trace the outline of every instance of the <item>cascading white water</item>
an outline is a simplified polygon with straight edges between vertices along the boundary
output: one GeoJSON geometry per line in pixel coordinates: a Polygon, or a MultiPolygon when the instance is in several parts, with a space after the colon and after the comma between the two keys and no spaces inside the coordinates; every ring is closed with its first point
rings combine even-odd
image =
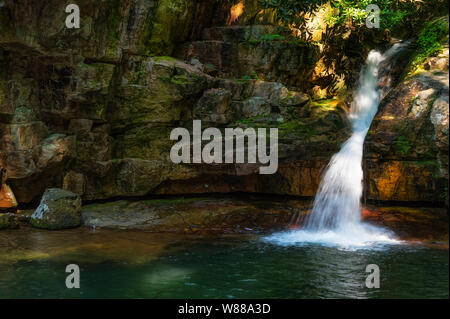
{"type": "Polygon", "coordinates": [[[361,164],[364,140],[377,109],[380,98],[380,90],[378,90],[378,68],[384,57],[378,52],[371,51],[367,59],[367,63],[360,74],[359,85],[352,104],[349,117],[352,124],[352,135],[343,145],[340,151],[333,156],[327,168],[318,190],[311,213],[305,224],[305,229],[314,230],[344,228],[360,222],[360,199],[362,195],[362,185],[363,173],[361,164]]]}
{"type": "MultiPolygon", "coordinates": [[[[318,190],[311,213],[308,217],[302,230],[275,234],[265,239],[283,244],[290,244],[302,242],[315,242],[351,246],[360,246],[375,242],[395,242],[390,233],[380,228],[361,223],[361,212],[360,201],[363,189],[362,181],[363,177],[362,162],[363,144],[371,123],[376,113],[383,92],[378,85],[380,79],[379,72],[381,66],[385,77],[390,70],[391,61],[398,51],[405,47],[405,44],[396,44],[384,54],[374,51],[369,52],[366,64],[361,71],[357,90],[354,97],[349,116],[352,126],[352,135],[342,146],[339,152],[333,156],[326,170],[318,190]]],[[[389,77],[385,82],[389,83],[389,77]]]]}

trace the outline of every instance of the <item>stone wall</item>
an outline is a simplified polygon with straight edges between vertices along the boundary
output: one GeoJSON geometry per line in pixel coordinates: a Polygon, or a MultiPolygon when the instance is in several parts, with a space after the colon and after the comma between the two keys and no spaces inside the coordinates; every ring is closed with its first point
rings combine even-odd
{"type": "MultiPolygon", "coordinates": [[[[315,44],[294,40],[287,29],[274,25],[273,12],[258,9],[257,1],[244,1],[243,13],[236,20],[230,21],[230,8],[239,1],[150,0],[102,1],[78,0],[82,13],[81,29],[68,29],[64,26],[66,1],[6,1],[0,1],[0,166],[8,171],[8,183],[20,203],[37,202],[47,187],[62,187],[82,195],[84,200],[106,199],[121,196],[142,196],[152,194],[251,192],[294,195],[309,197],[314,195],[324,168],[351,131],[346,116],[349,104],[337,98],[315,102],[309,95],[320,59],[319,49],[315,44]],[[258,165],[175,165],[170,161],[169,152],[174,142],[169,139],[170,131],[178,126],[191,127],[193,119],[201,119],[205,126],[223,127],[279,127],[279,169],[275,175],[258,175],[258,165]]],[[[416,78],[397,87],[383,103],[369,135],[365,165],[369,177],[367,199],[436,202],[448,179],[448,171],[443,163],[448,155],[448,124],[442,116],[443,105],[448,102],[448,92],[437,77],[429,84],[416,78]],[[406,101],[401,114],[393,107],[418,94],[414,111],[429,103],[429,108],[412,114],[406,101]],[[406,147],[412,133],[421,135],[424,140],[412,140],[414,147],[406,147]],[[400,127],[390,132],[394,122],[400,127]]],[[[423,78],[443,76],[432,74],[423,78]]]]}

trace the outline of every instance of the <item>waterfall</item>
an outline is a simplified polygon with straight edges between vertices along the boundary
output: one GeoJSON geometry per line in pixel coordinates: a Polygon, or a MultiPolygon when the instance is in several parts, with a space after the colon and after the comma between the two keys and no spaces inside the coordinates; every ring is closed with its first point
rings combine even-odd
{"type": "Polygon", "coordinates": [[[382,91],[386,92],[389,88],[390,82],[389,74],[398,52],[405,48],[407,44],[397,43],[387,51],[384,55],[374,50],[369,53],[366,63],[360,74],[358,86],[351,107],[349,116],[352,126],[352,135],[342,146],[339,152],[332,157],[321,182],[315,199],[312,211],[305,224],[305,229],[313,230],[347,228],[360,223],[361,209],[360,204],[363,188],[363,173],[362,166],[363,144],[367,133],[378,108],[382,91]],[[378,83],[382,78],[385,83],[384,87],[379,87],[378,83]],[[383,72],[378,71],[383,67],[383,72]]]}
{"type": "Polygon", "coordinates": [[[390,233],[383,229],[365,224],[361,222],[361,208],[360,204],[363,188],[362,182],[363,178],[362,161],[364,140],[376,113],[381,97],[385,95],[390,85],[389,74],[398,52],[402,50],[407,44],[398,43],[383,54],[376,51],[370,51],[365,65],[361,70],[358,84],[350,110],[349,117],[352,127],[352,135],[342,146],[339,152],[334,155],[328,165],[324,174],[314,201],[312,212],[308,216],[302,229],[281,234],[275,234],[267,238],[283,244],[288,244],[302,242],[319,242],[355,245],[363,245],[369,242],[390,242],[395,241],[390,233]],[[380,82],[385,83],[383,87],[378,86],[380,82]]]}
{"type": "Polygon", "coordinates": [[[307,220],[304,228],[312,230],[343,228],[360,222],[360,199],[362,195],[362,185],[363,173],[361,164],[362,160],[364,140],[377,109],[380,98],[380,91],[377,84],[378,80],[378,68],[384,57],[379,52],[371,51],[368,56],[366,65],[360,73],[359,85],[354,98],[349,116],[352,126],[352,135],[342,146],[340,151],[334,155],[329,163],[318,190],[311,213],[307,220]]]}

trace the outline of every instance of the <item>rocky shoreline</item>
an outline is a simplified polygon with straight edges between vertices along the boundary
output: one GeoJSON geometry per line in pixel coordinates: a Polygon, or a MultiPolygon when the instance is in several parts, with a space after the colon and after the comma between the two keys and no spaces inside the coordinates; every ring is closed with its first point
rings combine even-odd
{"type": "MultiPolygon", "coordinates": [[[[311,207],[311,200],[301,200],[288,197],[259,196],[252,194],[233,194],[235,195],[204,196],[199,197],[187,196],[169,196],[136,200],[124,199],[99,203],[92,203],[84,205],[80,208],[80,226],[96,230],[105,229],[119,231],[141,231],[155,233],[178,233],[187,235],[260,234],[276,231],[300,228],[311,207]]],[[[386,228],[392,231],[402,240],[417,241],[429,243],[437,243],[448,246],[449,236],[449,218],[446,208],[428,207],[408,207],[394,206],[388,207],[369,205],[363,209],[362,221],[386,228]]],[[[9,227],[3,228],[28,228],[35,210],[20,210],[15,214],[0,214],[0,221],[9,220],[9,227]]]]}

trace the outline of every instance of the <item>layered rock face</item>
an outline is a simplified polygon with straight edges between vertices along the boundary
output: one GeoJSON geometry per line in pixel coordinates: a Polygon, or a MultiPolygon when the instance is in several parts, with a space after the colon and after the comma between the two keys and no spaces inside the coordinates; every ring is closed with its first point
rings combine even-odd
{"type": "Polygon", "coordinates": [[[448,46],[436,57],[432,57],[425,61],[424,66],[427,70],[423,69],[399,83],[382,101],[366,140],[365,157],[367,198],[377,200],[431,202],[436,204],[446,202],[448,206],[448,172],[449,150],[449,97],[448,46]]]}
{"type": "Polygon", "coordinates": [[[201,40],[184,43],[176,49],[175,56],[187,61],[197,59],[213,68],[218,76],[228,78],[242,78],[250,75],[256,78],[261,78],[267,81],[276,81],[293,86],[307,88],[314,69],[311,67],[317,63],[319,54],[319,48],[298,40],[284,40],[290,36],[289,30],[280,27],[268,25],[256,25],[252,26],[239,26],[207,28],[203,30],[201,40]]]}
{"type": "Polygon", "coordinates": [[[232,4],[214,4],[207,2],[135,1],[107,1],[95,6],[89,1],[79,2],[82,13],[80,29],[67,29],[64,23],[67,15],[59,2],[35,3],[6,1],[1,5],[0,70],[0,165],[8,170],[8,180],[19,202],[37,201],[47,187],[64,187],[90,200],[124,196],[140,196],[153,193],[164,194],[244,191],[313,196],[318,184],[322,168],[348,134],[345,104],[338,101],[311,104],[308,96],[290,85],[302,82],[312,73],[317,57],[317,49],[314,45],[298,43],[287,37],[287,31],[273,26],[214,27],[232,4]],[[277,175],[259,176],[257,165],[174,165],[169,158],[170,147],[175,143],[168,138],[174,127],[191,127],[193,119],[201,119],[205,126],[226,127],[280,127],[280,162],[277,175]],[[154,53],[171,55],[173,51],[186,62],[154,53]],[[286,38],[274,36],[275,31],[286,34],[286,38]],[[220,18],[212,22],[212,16],[220,18]]]}
{"type": "MultiPolygon", "coordinates": [[[[231,8],[235,3],[231,1],[159,0],[94,1],[82,0],[76,2],[81,10],[81,29],[66,29],[65,3],[58,1],[6,1],[0,1],[0,166],[8,171],[8,183],[20,203],[37,202],[48,187],[60,187],[82,196],[83,200],[106,199],[121,196],[142,196],[150,194],[169,194],[251,192],[295,195],[309,197],[315,194],[323,170],[331,157],[349,136],[349,124],[346,117],[348,104],[338,99],[314,101],[306,94],[315,84],[311,83],[320,60],[319,49],[315,44],[295,40],[287,30],[274,25],[272,12],[257,9],[257,1],[246,0],[242,15],[233,18],[231,8]],[[201,119],[204,126],[223,129],[227,127],[279,127],[279,164],[277,174],[260,175],[256,164],[173,164],[168,155],[174,142],[169,139],[172,128],[180,127],[191,128],[193,119],[201,119]]],[[[383,179],[389,179],[392,163],[413,163],[412,157],[385,157],[385,150],[373,135],[366,161],[371,188],[368,198],[383,200],[413,200],[436,201],[436,190],[442,189],[442,179],[433,177],[417,184],[424,188],[409,193],[419,175],[406,168],[401,171],[408,196],[400,194],[396,185],[393,191],[383,190],[383,179]]],[[[427,118],[439,128],[439,156],[445,159],[445,126],[448,140],[448,125],[441,121],[440,113],[425,111],[427,118]]],[[[384,123],[384,105],[377,121],[384,123]]],[[[429,161],[432,156],[419,156],[417,160],[429,161]]],[[[440,87],[434,94],[446,97],[440,87]]],[[[379,131],[384,134],[389,130],[380,127],[379,131]]],[[[372,132],[378,130],[375,123],[372,132]]]]}

